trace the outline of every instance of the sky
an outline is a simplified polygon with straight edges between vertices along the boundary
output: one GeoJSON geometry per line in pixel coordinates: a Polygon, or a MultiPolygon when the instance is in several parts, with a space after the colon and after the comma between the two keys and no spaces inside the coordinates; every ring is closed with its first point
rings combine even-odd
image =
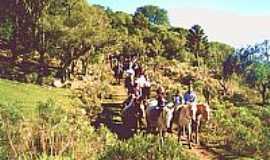
{"type": "Polygon", "coordinates": [[[257,42],[261,42],[266,39],[270,39],[270,0],[87,0],[92,4],[99,4],[112,9],[115,11],[124,11],[128,13],[134,13],[137,7],[145,5],[156,5],[167,10],[171,25],[180,27],[189,28],[195,24],[199,24],[204,28],[205,32],[208,36],[210,41],[218,41],[226,43],[236,47],[243,47],[249,44],[253,44],[257,42]]]}

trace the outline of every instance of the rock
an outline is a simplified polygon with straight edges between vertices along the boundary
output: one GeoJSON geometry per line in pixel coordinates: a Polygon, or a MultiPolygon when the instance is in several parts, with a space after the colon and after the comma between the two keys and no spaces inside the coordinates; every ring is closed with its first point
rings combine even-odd
{"type": "Polygon", "coordinates": [[[53,84],[54,87],[59,88],[63,87],[64,85],[61,81],[60,79],[54,79],[53,84]]]}

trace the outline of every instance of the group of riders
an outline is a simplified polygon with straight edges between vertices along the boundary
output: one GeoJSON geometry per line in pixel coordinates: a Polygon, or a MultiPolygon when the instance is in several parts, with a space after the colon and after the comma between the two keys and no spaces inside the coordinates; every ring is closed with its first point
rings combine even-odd
{"type": "MultiPolygon", "coordinates": [[[[123,105],[125,106],[124,110],[133,107],[137,109],[139,117],[143,117],[143,111],[140,106],[141,104],[146,102],[150,99],[151,83],[149,77],[146,73],[144,69],[138,62],[137,56],[128,56],[124,57],[125,56],[115,57],[110,57],[110,63],[113,70],[115,78],[118,84],[120,84],[122,78],[125,78],[124,84],[128,91],[128,98],[123,105]],[[112,62],[113,58],[115,61],[115,65],[113,66],[112,62]]],[[[179,91],[176,91],[173,97],[173,109],[182,104],[189,104],[192,106],[196,106],[197,97],[194,91],[192,89],[190,84],[188,91],[182,96],[179,91]]],[[[163,109],[168,101],[166,99],[166,93],[164,88],[160,84],[156,91],[156,98],[157,104],[156,109],[163,109]]],[[[172,132],[172,126],[173,112],[169,112],[167,119],[166,127],[168,132],[172,132]]]]}

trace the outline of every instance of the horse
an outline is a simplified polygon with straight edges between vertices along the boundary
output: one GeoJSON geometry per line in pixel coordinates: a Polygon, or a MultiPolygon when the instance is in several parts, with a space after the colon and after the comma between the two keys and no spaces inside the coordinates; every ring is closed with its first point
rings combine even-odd
{"type": "MultiPolygon", "coordinates": [[[[132,99],[128,102],[130,103],[129,106],[127,105],[126,104],[122,112],[122,116],[123,124],[127,129],[134,130],[136,133],[139,127],[142,122],[143,117],[145,117],[144,108],[143,104],[141,99],[136,99],[132,100],[132,99]]],[[[143,125],[142,123],[141,125],[143,125]]]]}
{"type": "Polygon", "coordinates": [[[205,104],[197,104],[196,107],[196,119],[192,121],[192,129],[194,133],[195,131],[195,141],[196,139],[195,143],[197,144],[201,143],[199,141],[199,130],[201,126],[201,122],[206,121],[206,122],[209,121],[210,117],[210,109],[209,105],[205,104]]]}
{"type": "Polygon", "coordinates": [[[187,128],[188,134],[188,143],[190,150],[192,147],[191,143],[192,135],[192,122],[193,116],[195,113],[194,111],[193,113],[192,106],[190,105],[178,105],[174,112],[173,118],[173,122],[177,124],[178,128],[178,142],[180,142],[181,138],[181,133],[182,129],[184,134],[185,132],[185,130],[183,129],[187,128]]]}
{"type": "Polygon", "coordinates": [[[160,108],[159,109],[157,100],[149,100],[146,104],[147,108],[146,109],[146,116],[147,128],[147,132],[152,133],[156,133],[160,136],[161,140],[161,144],[163,144],[165,134],[167,130],[167,126],[166,123],[168,110],[170,109],[173,104],[174,103],[168,103],[162,108],[160,108]]]}

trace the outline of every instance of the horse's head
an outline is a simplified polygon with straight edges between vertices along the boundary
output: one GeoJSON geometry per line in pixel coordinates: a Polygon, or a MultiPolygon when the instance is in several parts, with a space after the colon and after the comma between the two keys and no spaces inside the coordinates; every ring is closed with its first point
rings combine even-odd
{"type": "Polygon", "coordinates": [[[205,119],[207,121],[211,120],[210,119],[210,109],[209,105],[205,104],[198,104],[197,107],[197,111],[198,109],[197,113],[198,111],[197,115],[201,115],[203,119],[205,119]]]}

